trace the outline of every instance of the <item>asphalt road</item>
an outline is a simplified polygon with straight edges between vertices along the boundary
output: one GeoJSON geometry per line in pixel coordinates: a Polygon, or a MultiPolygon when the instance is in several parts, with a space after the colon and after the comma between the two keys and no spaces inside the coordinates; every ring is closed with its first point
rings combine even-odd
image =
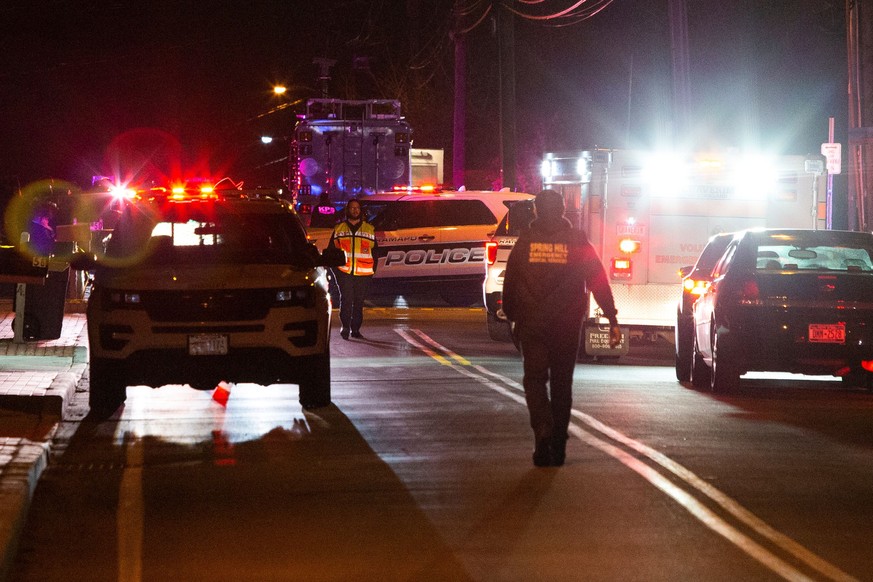
{"type": "Polygon", "coordinates": [[[565,467],[540,469],[531,465],[532,441],[522,394],[520,360],[513,346],[488,341],[481,309],[369,309],[362,341],[343,341],[333,330],[333,406],[311,412],[299,409],[296,386],[233,385],[226,409],[189,387],[129,387],[127,405],[108,421],[68,421],[58,433],[54,458],[38,486],[10,580],[800,580],[873,580],[873,394],[845,389],[837,382],[783,376],[746,379],[736,395],[717,396],[676,383],[669,345],[633,346],[631,355],[618,361],[577,365],[572,433],[565,467]]]}

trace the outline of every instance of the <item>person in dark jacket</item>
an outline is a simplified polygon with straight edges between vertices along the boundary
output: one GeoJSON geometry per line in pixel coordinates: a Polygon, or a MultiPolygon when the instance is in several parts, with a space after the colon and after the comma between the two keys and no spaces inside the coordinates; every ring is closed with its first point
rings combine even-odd
{"type": "Polygon", "coordinates": [[[535,197],[535,218],[526,230],[522,231],[508,259],[503,287],[503,311],[515,327],[523,359],[524,374],[523,385],[535,441],[533,463],[537,466],[560,466],[564,464],[572,401],[572,382],[583,322],[588,310],[588,290],[592,293],[610,325],[610,345],[615,348],[622,340],[612,293],[604,270],[595,250],[583,232],[574,228],[564,216],[564,200],[555,190],[544,190],[535,197]]]}

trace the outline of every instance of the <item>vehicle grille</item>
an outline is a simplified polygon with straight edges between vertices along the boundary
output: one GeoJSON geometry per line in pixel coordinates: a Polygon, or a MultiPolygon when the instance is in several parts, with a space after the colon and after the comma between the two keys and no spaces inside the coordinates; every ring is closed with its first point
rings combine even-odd
{"type": "Polygon", "coordinates": [[[264,319],[275,301],[276,289],[234,289],[232,290],[208,290],[184,292],[174,291],[149,291],[140,293],[142,304],[152,321],[159,322],[252,321],[264,319]]]}

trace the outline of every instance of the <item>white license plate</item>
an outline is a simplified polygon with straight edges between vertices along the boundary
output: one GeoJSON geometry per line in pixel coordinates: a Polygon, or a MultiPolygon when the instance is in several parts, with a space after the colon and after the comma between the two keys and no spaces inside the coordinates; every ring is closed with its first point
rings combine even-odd
{"type": "Polygon", "coordinates": [[[845,325],[840,323],[838,324],[809,324],[808,331],[809,341],[815,343],[832,343],[845,344],[845,325]]]}
{"type": "Polygon", "coordinates": [[[228,352],[228,336],[219,334],[206,334],[202,335],[194,335],[188,336],[188,353],[193,356],[210,355],[226,355],[228,352]]]}

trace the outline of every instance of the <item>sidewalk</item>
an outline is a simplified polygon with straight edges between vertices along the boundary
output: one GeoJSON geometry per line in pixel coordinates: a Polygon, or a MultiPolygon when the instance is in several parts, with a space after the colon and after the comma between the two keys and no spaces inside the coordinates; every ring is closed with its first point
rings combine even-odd
{"type": "Polygon", "coordinates": [[[14,343],[12,323],[14,315],[10,301],[0,300],[0,581],[4,580],[17,547],[18,535],[25,522],[30,501],[42,472],[48,464],[51,441],[68,405],[74,397],[76,386],[87,368],[87,330],[83,304],[68,301],[60,339],[14,343]]]}

